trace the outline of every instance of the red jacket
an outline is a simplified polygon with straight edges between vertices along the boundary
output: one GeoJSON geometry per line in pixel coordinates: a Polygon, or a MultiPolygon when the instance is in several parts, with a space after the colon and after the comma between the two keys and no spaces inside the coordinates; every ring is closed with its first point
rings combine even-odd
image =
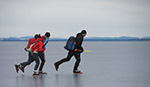
{"type": "Polygon", "coordinates": [[[31,45],[32,44],[38,41],[34,38],[30,38],[28,42],[28,44],[26,48],[29,49],[31,45]]]}
{"type": "Polygon", "coordinates": [[[37,42],[36,44],[32,46],[31,50],[33,53],[37,53],[45,51],[45,49],[43,47],[43,43],[41,38],[39,38],[38,37],[37,42]]]}

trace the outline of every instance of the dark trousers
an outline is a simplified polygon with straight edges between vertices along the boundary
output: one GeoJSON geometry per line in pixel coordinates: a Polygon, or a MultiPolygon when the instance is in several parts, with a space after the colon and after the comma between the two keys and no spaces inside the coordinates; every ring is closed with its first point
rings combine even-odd
{"type": "Polygon", "coordinates": [[[21,66],[25,67],[24,68],[28,65],[30,65],[34,60],[36,63],[34,69],[35,70],[37,70],[40,63],[38,56],[38,54],[33,53],[29,52],[29,54],[28,61],[21,63],[21,66]]]}
{"type": "MultiPolygon", "coordinates": [[[[37,58],[34,58],[32,53],[30,52],[29,51],[28,57],[28,61],[21,63],[21,64],[25,69],[26,66],[31,64],[34,60],[37,61],[38,62],[37,58]],[[35,60],[35,59],[36,59],[37,60],[35,60]]],[[[45,63],[45,57],[44,52],[42,52],[37,55],[39,56],[41,60],[41,64],[39,70],[40,71],[42,71],[43,67],[45,63]]],[[[38,57],[38,59],[39,59],[39,58],[38,57]]]]}
{"type": "Polygon", "coordinates": [[[39,66],[40,62],[38,56],[38,54],[33,53],[33,57],[36,63],[34,69],[35,70],[37,70],[39,66]]]}
{"type": "Polygon", "coordinates": [[[44,52],[42,52],[37,55],[39,56],[41,60],[41,64],[39,70],[39,71],[43,71],[42,70],[46,61],[45,59],[45,55],[44,52]]]}
{"type": "Polygon", "coordinates": [[[28,55],[28,60],[25,62],[21,63],[21,67],[22,65],[25,69],[26,66],[31,64],[34,60],[34,59],[31,52],[29,52],[28,55]]]}
{"type": "Polygon", "coordinates": [[[76,60],[73,71],[78,70],[78,66],[79,66],[81,60],[80,57],[80,53],[75,52],[73,51],[69,51],[68,54],[67,58],[64,58],[57,62],[55,63],[59,65],[65,62],[68,62],[72,57],[73,56],[74,56],[76,60]]]}

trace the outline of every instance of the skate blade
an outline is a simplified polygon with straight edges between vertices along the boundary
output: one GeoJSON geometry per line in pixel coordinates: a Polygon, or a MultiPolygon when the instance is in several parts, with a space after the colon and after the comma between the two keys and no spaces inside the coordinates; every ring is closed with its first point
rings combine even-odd
{"type": "Polygon", "coordinates": [[[34,74],[31,76],[39,76],[41,74],[34,74]]]}
{"type": "Polygon", "coordinates": [[[72,73],[75,74],[84,74],[81,72],[79,73],[72,73]]]}

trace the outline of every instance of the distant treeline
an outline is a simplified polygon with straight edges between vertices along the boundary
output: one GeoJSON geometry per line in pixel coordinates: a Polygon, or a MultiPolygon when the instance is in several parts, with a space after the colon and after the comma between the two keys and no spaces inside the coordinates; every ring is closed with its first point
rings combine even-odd
{"type": "MultiPolygon", "coordinates": [[[[150,41],[150,37],[142,37],[144,38],[132,37],[123,36],[121,37],[89,37],[85,38],[85,41],[150,41]]],[[[31,38],[34,38],[31,36],[27,36],[25,37],[18,37],[20,38],[14,37],[4,38],[0,38],[0,41],[27,41],[31,38]]],[[[50,38],[50,41],[65,41],[68,39],[64,38],[50,38]]]]}

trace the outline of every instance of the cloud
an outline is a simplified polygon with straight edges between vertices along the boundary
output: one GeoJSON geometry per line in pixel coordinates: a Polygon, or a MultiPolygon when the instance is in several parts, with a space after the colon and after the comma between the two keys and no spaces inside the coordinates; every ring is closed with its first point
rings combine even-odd
{"type": "Polygon", "coordinates": [[[26,34],[30,29],[30,31],[31,32],[27,34],[32,34],[36,31],[38,32],[42,32],[50,29],[51,31],[55,33],[60,33],[55,36],[67,37],[70,33],[71,33],[79,31],[83,28],[85,27],[86,28],[91,32],[89,36],[93,36],[95,35],[100,36],[105,34],[106,35],[114,36],[115,35],[125,35],[123,34],[132,35],[148,35],[147,33],[150,26],[149,16],[150,12],[150,7],[149,0],[85,0],[61,0],[63,1],[57,0],[12,0],[1,0],[0,3],[0,29],[3,29],[3,32],[1,32],[1,35],[5,34],[12,35],[16,35],[7,30],[11,29],[15,32],[26,34]],[[64,34],[61,32],[66,31],[70,32],[68,34],[64,34]],[[109,33],[105,31],[113,31],[114,33],[109,32],[109,33]],[[23,29],[23,30],[19,32],[19,29],[23,29]],[[144,31],[147,31],[144,33],[140,33],[144,31]],[[138,34],[136,34],[136,29],[138,34]]]}

